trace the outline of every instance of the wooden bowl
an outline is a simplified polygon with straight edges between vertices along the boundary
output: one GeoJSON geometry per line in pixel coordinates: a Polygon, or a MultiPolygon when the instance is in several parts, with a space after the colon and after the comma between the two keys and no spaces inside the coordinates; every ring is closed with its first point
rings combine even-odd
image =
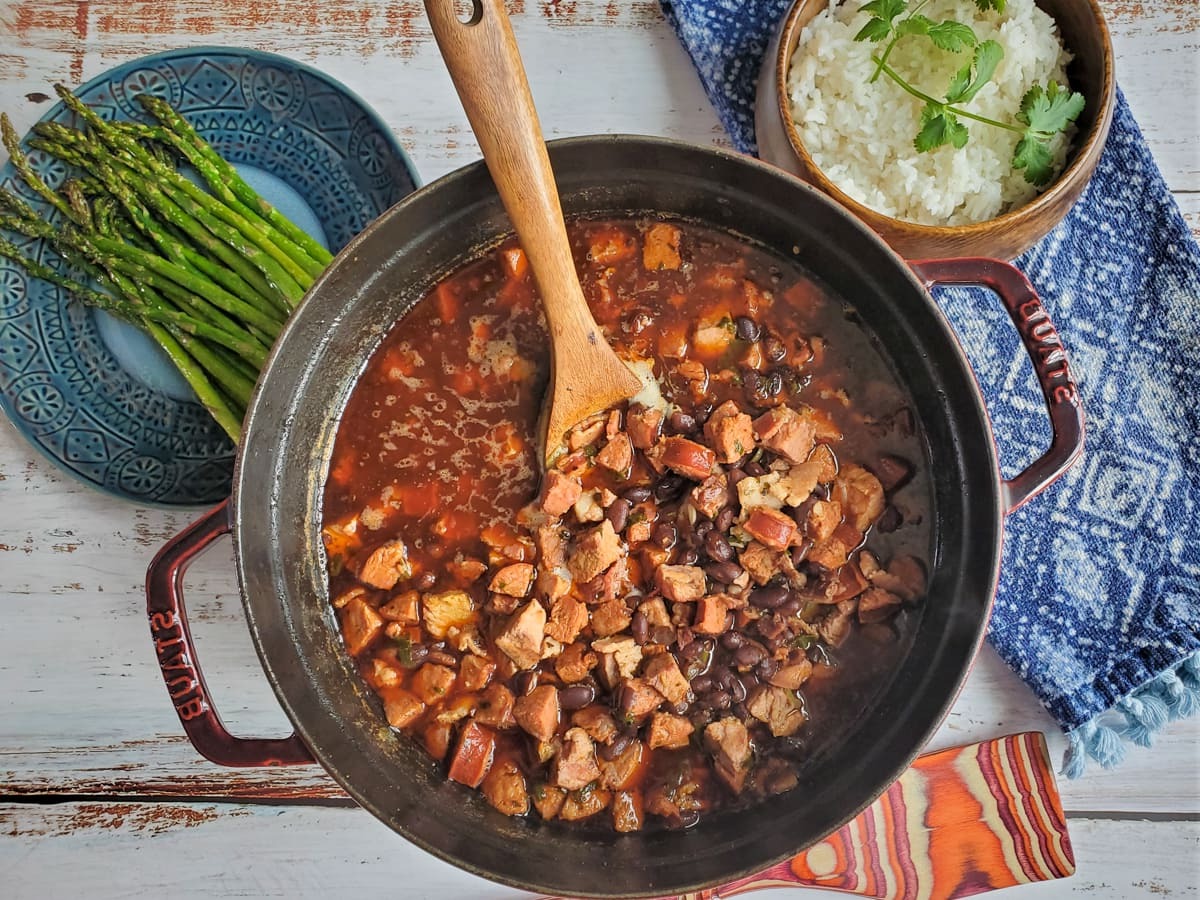
{"type": "Polygon", "coordinates": [[[1097,0],[1036,0],[1038,6],[1057,22],[1064,42],[1075,58],[1067,69],[1071,87],[1086,96],[1086,106],[1076,123],[1078,130],[1063,171],[1044,191],[1026,204],[996,218],[970,225],[942,226],[917,224],[880,214],[848,196],[819,169],[802,142],[788,100],[787,73],[803,28],[828,5],[828,0],[797,0],[784,18],[764,62],[759,82],[756,120],[760,157],[789,171],[824,191],[860,218],[903,256],[910,259],[978,256],[1011,259],[1023,253],[1050,232],[1072,207],[1096,168],[1111,123],[1116,97],[1112,48],[1109,33],[1097,0]]]}

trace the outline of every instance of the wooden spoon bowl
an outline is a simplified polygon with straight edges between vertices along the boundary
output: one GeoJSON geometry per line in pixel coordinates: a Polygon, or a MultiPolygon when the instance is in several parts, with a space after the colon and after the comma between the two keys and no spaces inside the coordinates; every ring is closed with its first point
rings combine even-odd
{"type": "Polygon", "coordinates": [[[502,0],[475,0],[473,16],[464,22],[457,17],[454,0],[425,0],[425,7],[438,44],[500,196],[531,265],[546,313],[551,346],[551,371],[547,405],[541,417],[541,457],[546,467],[564,442],[566,432],[577,423],[639,393],[643,384],[613,352],[587,306],[573,261],[555,180],[519,51],[502,0]]]}

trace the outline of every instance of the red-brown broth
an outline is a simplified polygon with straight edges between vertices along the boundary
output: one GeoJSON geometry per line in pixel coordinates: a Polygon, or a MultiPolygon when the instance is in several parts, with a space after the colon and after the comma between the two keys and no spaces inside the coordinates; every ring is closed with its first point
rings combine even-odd
{"type": "MultiPolygon", "coordinates": [[[[548,368],[545,327],[531,276],[512,240],[445,279],[394,328],[373,355],[349,399],[339,427],[324,499],[325,526],[357,521],[357,534],[326,540],[330,563],[330,597],[337,598],[357,584],[349,563],[397,535],[406,542],[414,577],[392,591],[374,592],[376,605],[425,580],[467,589],[481,608],[487,600],[486,577],[473,584],[446,573],[454,558],[489,559],[482,531],[509,527],[536,493],[539,473],[533,440],[548,368]]],[[[932,528],[923,442],[909,397],[851,308],[793,262],[707,227],[681,223],[680,269],[647,272],[639,243],[650,222],[641,219],[573,222],[568,228],[585,295],[601,328],[619,353],[652,359],[666,398],[690,413],[701,403],[748,402],[748,385],[710,381],[710,392],[699,403],[674,370],[695,326],[750,315],[790,346],[801,340],[816,350],[801,379],[784,385],[784,394],[826,413],[843,432],[837,458],[871,464],[885,453],[911,461],[915,470],[909,483],[889,493],[888,529],[873,527],[865,545],[884,561],[906,553],[928,562],[932,528]]],[[[920,611],[906,609],[888,623],[858,628],[801,689],[809,720],[796,736],[780,739],[776,750],[799,764],[831,749],[881,688],[907,646],[911,621],[920,611]]],[[[669,769],[677,757],[701,754],[695,746],[685,750],[655,750],[643,771],[669,769]]],[[[527,751],[519,734],[500,733],[496,759],[517,759],[527,751]]],[[[358,656],[363,677],[378,690],[371,660],[380,647],[391,648],[385,637],[358,656]]],[[[598,468],[590,470],[587,485],[623,490],[623,481],[598,468]]],[[[713,807],[734,802],[717,785],[703,784],[702,789],[713,807]]],[[[698,356],[715,371],[721,361],[698,356]]],[[[744,341],[722,356],[745,351],[744,341]]]]}

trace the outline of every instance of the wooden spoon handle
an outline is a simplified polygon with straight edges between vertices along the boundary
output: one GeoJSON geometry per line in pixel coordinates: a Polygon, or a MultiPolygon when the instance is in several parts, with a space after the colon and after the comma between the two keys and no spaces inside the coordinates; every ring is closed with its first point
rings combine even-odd
{"type": "Polygon", "coordinates": [[[563,220],[557,188],[521,58],[502,0],[475,0],[474,16],[465,23],[458,18],[454,0],[425,0],[426,11],[439,47],[505,207],[528,257],[545,306],[548,324],[557,336],[570,335],[592,343],[598,330],[579,285],[563,220]]]}

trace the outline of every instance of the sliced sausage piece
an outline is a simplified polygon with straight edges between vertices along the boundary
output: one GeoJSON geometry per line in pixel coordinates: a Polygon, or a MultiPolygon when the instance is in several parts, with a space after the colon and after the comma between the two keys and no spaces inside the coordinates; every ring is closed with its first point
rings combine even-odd
{"type": "Polygon", "coordinates": [[[560,708],[557,689],[552,685],[539,685],[528,694],[516,699],[513,714],[518,725],[539,741],[550,741],[557,731],[560,714],[560,708]]]}
{"type": "Polygon", "coordinates": [[[493,764],[495,748],[495,733],[471,719],[462,728],[451,762],[448,773],[450,779],[473,788],[479,787],[493,764]]]}
{"type": "Polygon", "coordinates": [[[567,730],[563,738],[562,748],[555,759],[552,770],[552,780],[554,784],[567,790],[580,790],[598,779],[601,773],[596,758],[594,742],[583,728],[576,726],[567,730]]]}
{"type": "Polygon", "coordinates": [[[770,549],[780,551],[787,548],[796,532],[797,528],[795,521],[789,516],[777,510],[764,506],[753,509],[742,526],[744,531],[770,549]]]}
{"type": "Polygon", "coordinates": [[[699,485],[691,490],[690,498],[699,513],[711,519],[716,517],[729,501],[728,481],[724,473],[718,472],[708,477],[699,485]]]}
{"type": "Polygon", "coordinates": [[[661,461],[665,466],[678,474],[695,481],[702,481],[712,474],[716,463],[716,454],[710,449],[694,441],[678,436],[665,438],[660,444],[662,451],[661,461]]]}
{"type": "Polygon", "coordinates": [[[691,626],[693,631],[701,634],[714,635],[722,634],[726,630],[727,614],[732,607],[731,598],[723,594],[701,596],[697,603],[695,618],[691,626]]]}
{"type": "Polygon", "coordinates": [[[591,615],[591,625],[593,633],[596,637],[601,638],[616,634],[625,630],[631,623],[632,615],[622,599],[614,598],[603,603],[593,609],[591,615]]]}
{"type": "Polygon", "coordinates": [[[412,677],[409,685],[414,692],[424,703],[432,705],[445,700],[456,679],[456,674],[454,670],[442,665],[427,663],[420,667],[412,677]]]}

